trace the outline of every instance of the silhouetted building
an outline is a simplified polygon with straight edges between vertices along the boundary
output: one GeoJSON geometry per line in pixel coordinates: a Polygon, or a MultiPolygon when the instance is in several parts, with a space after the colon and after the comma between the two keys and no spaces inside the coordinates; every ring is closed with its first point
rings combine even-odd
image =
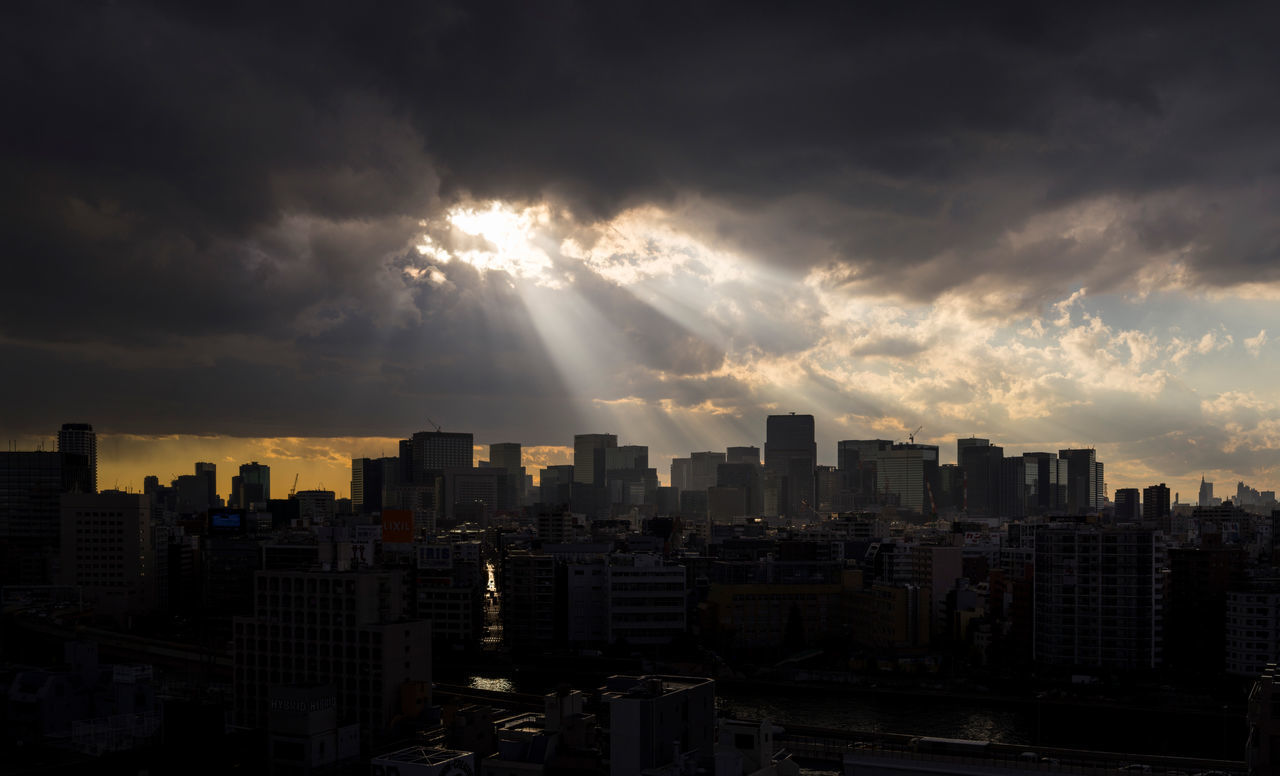
{"type": "Polygon", "coordinates": [[[919,444],[895,444],[888,451],[882,452],[877,460],[877,491],[895,500],[903,508],[923,514],[936,513],[936,494],[940,487],[938,464],[938,446],[919,444]]]}
{"type": "Polygon", "coordinates": [[[270,467],[254,461],[247,464],[242,464],[239,468],[239,475],[233,479],[233,488],[236,499],[234,505],[247,510],[251,505],[267,503],[271,498],[270,481],[270,467]]]}
{"type": "Polygon", "coordinates": [[[1039,515],[1060,514],[1067,510],[1067,492],[1068,462],[1049,452],[1029,452],[1022,455],[1026,465],[1025,477],[1028,490],[1026,496],[1026,504],[1027,514],[1039,515]]]}
{"type": "Polygon", "coordinates": [[[1140,491],[1134,487],[1115,490],[1114,506],[1115,510],[1114,519],[1118,522],[1136,522],[1143,518],[1142,506],[1139,495],[1140,491]]]}
{"type": "Polygon", "coordinates": [[[505,500],[513,506],[519,506],[525,504],[526,494],[525,488],[526,472],[522,462],[522,447],[520,443],[494,443],[489,446],[489,463],[490,467],[507,471],[507,486],[510,492],[505,500]]]}
{"type": "Polygon", "coordinates": [[[1157,522],[1170,518],[1171,512],[1170,489],[1163,483],[1144,488],[1142,494],[1142,512],[1144,521],[1157,522]]]}
{"type": "Polygon", "coordinates": [[[383,459],[355,458],[352,462],[351,497],[353,513],[366,514],[378,513],[382,511],[384,468],[383,459]]]}
{"type": "Polygon", "coordinates": [[[68,494],[61,497],[61,564],[59,584],[79,587],[84,601],[100,614],[119,617],[150,614],[156,609],[160,582],[155,569],[150,499],[143,494],[108,493],[98,494],[68,494]]]}
{"type": "Polygon", "coordinates": [[[196,462],[194,471],[196,476],[204,478],[207,486],[207,503],[211,506],[218,506],[216,464],[211,462],[196,462]]]}
{"type": "Polygon", "coordinates": [[[758,447],[752,446],[735,446],[727,448],[725,462],[730,464],[737,463],[748,463],[756,466],[760,466],[760,451],[758,447]]]}
{"type": "Polygon", "coordinates": [[[1057,666],[1121,669],[1151,669],[1159,666],[1163,657],[1163,584],[1156,579],[1163,560],[1152,529],[1104,529],[1076,524],[1039,527],[1035,532],[1034,567],[1034,659],[1040,663],[1057,666]]]}
{"type": "Polygon", "coordinates": [[[1181,673],[1213,677],[1223,673],[1225,657],[1226,599],[1229,590],[1242,588],[1246,580],[1245,572],[1247,555],[1240,547],[1215,547],[1211,548],[1172,548],[1168,550],[1169,564],[1169,586],[1165,619],[1165,655],[1168,665],[1181,673]]]}
{"type": "Polygon", "coordinates": [[[67,493],[89,493],[91,486],[91,473],[86,456],[72,453],[36,451],[28,452],[7,451],[0,453],[0,584],[50,585],[60,551],[61,521],[60,497],[67,493]]]}
{"type": "Polygon", "coordinates": [[[574,483],[603,486],[605,471],[605,449],[617,447],[617,436],[613,434],[579,434],[574,436],[574,483]]]}
{"type": "Polygon", "coordinates": [[[98,464],[96,435],[91,424],[83,423],[63,423],[57,438],[57,451],[61,452],[84,456],[87,460],[90,474],[88,492],[98,492],[98,464]]]}
{"type": "Polygon", "coordinates": [[[816,509],[815,472],[817,462],[814,419],[812,415],[772,415],[767,418],[764,467],[783,480],[785,497],[778,509],[789,516],[798,516],[808,509],[816,509]]]}
{"type": "Polygon", "coordinates": [[[1059,449],[1059,459],[1067,462],[1066,485],[1066,508],[1068,513],[1076,515],[1097,513],[1105,502],[1104,465],[1096,459],[1096,451],[1090,447],[1086,449],[1059,449]]]}
{"type": "Polygon", "coordinates": [[[471,468],[474,464],[474,450],[473,435],[469,433],[434,431],[420,431],[411,436],[411,481],[415,484],[430,484],[430,480],[447,469],[458,468],[471,468]]]}
{"type": "Polygon", "coordinates": [[[1002,479],[1004,452],[1002,447],[989,444],[989,440],[977,438],[957,439],[957,461],[964,475],[964,502],[963,507],[968,514],[978,516],[996,516],[1000,514],[1000,494],[1002,479]]]}
{"type": "Polygon", "coordinates": [[[269,714],[269,687],[329,684],[337,690],[337,723],[358,723],[365,740],[385,739],[395,718],[420,712],[429,703],[431,674],[431,630],[429,621],[407,619],[410,611],[403,571],[376,570],[355,572],[261,571],[254,578],[255,600],[254,617],[235,617],[233,650],[234,670],[234,713],[237,724],[265,727],[269,714]]]}
{"type": "Polygon", "coordinates": [[[1199,488],[1197,505],[1202,507],[1209,506],[1216,506],[1213,494],[1213,487],[1214,483],[1210,482],[1206,482],[1202,474],[1202,479],[1199,488]]]}

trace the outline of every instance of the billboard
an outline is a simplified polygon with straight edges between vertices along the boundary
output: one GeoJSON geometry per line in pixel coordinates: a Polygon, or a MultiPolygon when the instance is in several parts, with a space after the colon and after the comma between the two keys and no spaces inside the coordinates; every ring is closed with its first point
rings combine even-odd
{"type": "Polygon", "coordinates": [[[210,529],[216,531],[239,531],[242,527],[242,515],[238,512],[210,512],[210,529]]]}
{"type": "Polygon", "coordinates": [[[383,510],[381,514],[382,526],[381,536],[383,544],[407,544],[413,542],[413,513],[409,510],[383,510]]]}

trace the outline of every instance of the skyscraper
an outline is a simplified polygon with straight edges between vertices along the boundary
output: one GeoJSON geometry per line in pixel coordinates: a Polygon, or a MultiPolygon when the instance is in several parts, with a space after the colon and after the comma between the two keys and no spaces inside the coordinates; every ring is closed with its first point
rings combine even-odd
{"type": "Polygon", "coordinates": [[[1115,509],[1115,521],[1120,522],[1132,522],[1143,518],[1141,503],[1139,499],[1139,490],[1135,488],[1122,488],[1115,491],[1114,505],[1115,509]]]}
{"type": "Polygon", "coordinates": [[[510,443],[492,443],[489,448],[489,459],[490,467],[504,470],[507,474],[506,485],[509,492],[506,501],[511,506],[519,506],[525,504],[525,469],[522,463],[522,448],[520,443],[508,442],[510,443]]]}
{"type": "Polygon", "coordinates": [[[1202,474],[1202,479],[1200,484],[1198,496],[1198,506],[1212,506],[1214,501],[1213,490],[1213,482],[1206,482],[1202,474]]]}
{"type": "Polygon", "coordinates": [[[1163,483],[1146,487],[1142,492],[1142,512],[1144,521],[1155,521],[1169,517],[1171,513],[1170,489],[1163,483]]]}
{"type": "Polygon", "coordinates": [[[474,464],[474,449],[473,435],[469,433],[434,431],[422,431],[411,435],[411,474],[413,484],[430,484],[425,481],[428,472],[441,473],[447,469],[460,468],[471,468],[474,464]]]}
{"type": "Polygon", "coordinates": [[[765,468],[780,478],[785,478],[786,497],[779,509],[789,516],[799,516],[807,506],[810,510],[816,507],[815,478],[816,465],[815,418],[811,415],[797,415],[792,413],[787,415],[772,415],[767,417],[765,453],[765,468]]]}
{"type": "Polygon", "coordinates": [[[211,462],[195,462],[195,476],[202,477],[206,480],[207,490],[207,501],[210,506],[216,506],[218,499],[216,473],[216,464],[211,462]]]}
{"type": "Polygon", "coordinates": [[[1096,451],[1091,448],[1085,449],[1059,449],[1059,458],[1067,462],[1066,492],[1067,496],[1066,509],[1071,514],[1085,514],[1098,512],[1105,501],[1105,484],[1103,480],[1103,464],[1096,459],[1096,451]]]}
{"type": "Polygon", "coordinates": [[[382,459],[356,458],[352,460],[351,496],[353,513],[358,514],[369,514],[382,511],[382,498],[384,483],[384,465],[382,459]]]}
{"type": "Polygon", "coordinates": [[[580,434],[574,436],[574,483],[604,486],[604,449],[617,447],[617,436],[613,434],[580,434]]]}
{"type": "Polygon", "coordinates": [[[254,461],[248,464],[242,464],[239,468],[237,500],[237,505],[241,508],[249,508],[251,504],[264,503],[270,500],[270,467],[254,461]]]}
{"type": "Polygon", "coordinates": [[[1048,514],[1060,514],[1067,509],[1067,490],[1068,462],[1049,452],[1029,452],[1022,455],[1026,463],[1027,505],[1027,514],[1043,515],[1048,514]]]}
{"type": "Polygon", "coordinates": [[[998,514],[1003,463],[1003,447],[991,445],[987,439],[969,438],[957,440],[958,463],[964,475],[964,507],[970,515],[994,516],[998,514]]]}
{"type": "Polygon", "coordinates": [[[57,452],[70,453],[85,456],[88,461],[90,474],[89,485],[89,492],[96,493],[98,489],[98,466],[96,436],[90,423],[64,423],[59,431],[57,439],[57,452]]]}

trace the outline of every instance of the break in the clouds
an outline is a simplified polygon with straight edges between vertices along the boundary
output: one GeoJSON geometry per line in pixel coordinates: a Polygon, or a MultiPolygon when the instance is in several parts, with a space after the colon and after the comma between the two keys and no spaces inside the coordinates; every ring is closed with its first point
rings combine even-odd
{"type": "Polygon", "coordinates": [[[974,432],[1022,449],[1096,443],[1113,485],[1212,476],[1276,483],[1276,373],[1270,314],[1280,294],[1280,157],[1274,10],[1262,4],[973,8],[951,4],[759,6],[673,3],[156,4],[35,3],[5,9],[1,31],[7,120],[0,129],[6,278],[0,289],[3,425],[12,436],[38,435],[73,417],[118,434],[297,438],[393,437],[426,427],[427,416],[487,440],[561,445],[576,431],[608,429],[664,455],[761,440],[767,413],[792,409],[817,414],[825,451],[840,437],[901,436],[920,425],[931,442],[974,432]]]}

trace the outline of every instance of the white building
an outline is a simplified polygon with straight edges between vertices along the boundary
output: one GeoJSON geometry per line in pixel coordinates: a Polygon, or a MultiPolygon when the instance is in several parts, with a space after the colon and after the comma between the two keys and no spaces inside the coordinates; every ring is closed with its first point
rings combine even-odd
{"type": "Polygon", "coordinates": [[[681,755],[711,756],[715,746],[715,688],[712,679],[666,676],[612,676],[601,691],[601,700],[607,710],[610,776],[639,776],[643,771],[671,764],[681,755]]]}

